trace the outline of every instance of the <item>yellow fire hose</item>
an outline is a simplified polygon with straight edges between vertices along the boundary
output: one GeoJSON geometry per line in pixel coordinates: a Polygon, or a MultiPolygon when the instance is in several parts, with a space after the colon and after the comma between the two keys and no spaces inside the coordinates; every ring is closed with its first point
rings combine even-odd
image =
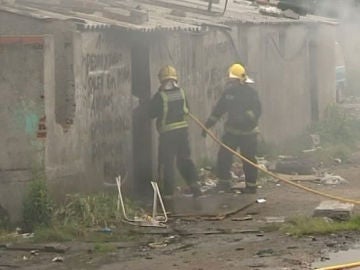
{"type": "Polygon", "coordinates": [[[353,263],[345,264],[332,266],[326,267],[318,268],[315,270],[338,270],[349,269],[360,266],[360,262],[357,262],[353,263]]]}
{"type": "Polygon", "coordinates": [[[249,160],[236,151],[231,148],[223,143],[208,129],[205,126],[197,117],[190,113],[189,112],[189,117],[193,119],[197,125],[199,125],[213,140],[226,149],[232,153],[237,157],[246,162],[257,168],[259,170],[270,176],[288,184],[304,190],[324,197],[344,202],[349,203],[357,204],[360,205],[360,201],[341,197],[321,192],[304,186],[296,183],[292,181],[278,175],[263,168],[257,164],[249,160]]]}

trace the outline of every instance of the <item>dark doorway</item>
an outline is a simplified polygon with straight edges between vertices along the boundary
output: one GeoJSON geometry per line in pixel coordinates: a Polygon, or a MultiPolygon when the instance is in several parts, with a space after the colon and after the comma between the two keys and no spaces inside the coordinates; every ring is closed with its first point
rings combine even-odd
{"type": "Polygon", "coordinates": [[[148,116],[148,106],[151,95],[150,67],[149,62],[149,48],[144,40],[138,40],[133,42],[132,49],[132,94],[139,98],[139,105],[133,110],[133,147],[135,191],[135,196],[150,196],[152,192],[150,181],[152,180],[152,141],[151,122],[148,116]]]}

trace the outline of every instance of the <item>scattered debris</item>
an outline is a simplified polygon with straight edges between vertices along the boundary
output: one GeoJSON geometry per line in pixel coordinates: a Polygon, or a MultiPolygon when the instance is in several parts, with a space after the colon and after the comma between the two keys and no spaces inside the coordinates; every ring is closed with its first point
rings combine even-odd
{"type": "Polygon", "coordinates": [[[34,233],[25,233],[20,235],[25,239],[33,238],[34,237],[34,233]]]}
{"type": "Polygon", "coordinates": [[[31,249],[30,254],[35,256],[39,255],[39,251],[37,250],[32,250],[31,249]]]}
{"type": "MultiPolygon", "coordinates": [[[[277,175],[288,180],[293,181],[312,181],[317,182],[321,180],[321,177],[317,175],[313,174],[309,175],[291,175],[287,174],[277,173],[277,175]]],[[[278,184],[276,185],[281,185],[279,184],[278,184]]]]}
{"type": "Polygon", "coordinates": [[[251,220],[254,218],[250,215],[247,215],[243,217],[237,217],[230,219],[233,221],[242,221],[251,220]]]}
{"type": "Polygon", "coordinates": [[[260,198],[261,199],[257,199],[256,202],[260,204],[263,203],[267,202],[266,201],[266,199],[260,198]]]}
{"type": "Polygon", "coordinates": [[[279,216],[281,217],[265,217],[266,224],[267,223],[284,223],[285,221],[285,217],[283,216],[279,216]]]}
{"type": "Polygon", "coordinates": [[[337,201],[331,200],[327,200],[329,201],[322,201],[315,209],[313,215],[315,217],[327,217],[336,220],[347,220],[351,217],[353,212],[354,204],[348,203],[342,203],[337,201]]]}
{"type": "Polygon", "coordinates": [[[60,256],[56,256],[58,257],[54,257],[52,260],[52,262],[63,262],[64,260],[64,258],[60,256]]]}
{"type": "Polygon", "coordinates": [[[268,15],[276,17],[280,17],[282,16],[282,12],[279,8],[272,6],[260,6],[259,8],[259,12],[264,15],[268,15]]]}
{"type": "Polygon", "coordinates": [[[298,157],[286,156],[279,156],[277,161],[275,163],[275,171],[279,173],[290,174],[310,175],[314,173],[313,165],[314,167],[314,162],[310,159],[298,157]]]}
{"type": "Polygon", "coordinates": [[[326,173],[325,173],[323,177],[320,179],[320,183],[322,184],[329,185],[335,185],[347,183],[349,182],[340,176],[326,173]]]}
{"type": "Polygon", "coordinates": [[[290,9],[288,9],[282,12],[283,17],[293,19],[298,20],[300,19],[300,15],[292,10],[290,9]]]}
{"type": "Polygon", "coordinates": [[[172,235],[168,237],[162,241],[149,243],[148,242],[148,246],[152,248],[163,248],[167,246],[171,243],[175,241],[176,237],[177,236],[172,235]]]}
{"type": "Polygon", "coordinates": [[[148,246],[152,248],[163,248],[167,246],[167,243],[161,242],[156,242],[152,243],[149,243],[148,246]]]}

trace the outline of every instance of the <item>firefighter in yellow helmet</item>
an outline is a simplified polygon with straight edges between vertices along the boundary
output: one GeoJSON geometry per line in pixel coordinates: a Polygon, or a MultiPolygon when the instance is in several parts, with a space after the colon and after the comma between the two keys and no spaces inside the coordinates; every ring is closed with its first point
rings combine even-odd
{"type": "MultiPolygon", "coordinates": [[[[226,122],[224,128],[225,133],[222,138],[222,142],[236,151],[239,147],[243,156],[255,163],[256,159],[255,157],[257,146],[258,121],[261,114],[261,104],[257,92],[251,86],[252,81],[248,76],[244,67],[237,63],[230,66],[228,73],[228,80],[223,93],[205,124],[206,128],[211,128],[224,115],[226,115],[226,122]]],[[[218,190],[230,190],[230,184],[231,176],[230,171],[233,159],[233,155],[229,151],[222,147],[220,147],[217,158],[216,174],[219,179],[218,190]]],[[[256,189],[257,169],[246,162],[243,162],[246,186],[242,191],[244,193],[256,193],[256,189]]],[[[206,132],[203,131],[202,135],[206,137],[206,132]]]]}
{"type": "Polygon", "coordinates": [[[152,98],[150,105],[150,117],[156,119],[156,124],[159,135],[159,149],[158,154],[159,164],[159,175],[162,182],[164,195],[173,195],[175,189],[174,174],[174,164],[176,160],[178,170],[190,188],[195,197],[201,194],[198,185],[198,175],[194,164],[191,158],[191,154],[188,136],[188,124],[186,118],[189,110],[184,90],[179,87],[177,73],[175,68],[171,66],[165,66],[159,70],[158,79],[159,77],[160,85],[158,92],[152,98]]]}

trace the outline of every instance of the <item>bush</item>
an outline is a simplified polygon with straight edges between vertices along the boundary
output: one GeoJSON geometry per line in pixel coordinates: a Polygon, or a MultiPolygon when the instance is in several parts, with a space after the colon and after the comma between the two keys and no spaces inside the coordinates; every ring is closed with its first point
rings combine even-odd
{"type": "Polygon", "coordinates": [[[34,228],[38,226],[46,226],[50,225],[52,217],[53,204],[49,196],[48,191],[44,177],[35,177],[30,183],[23,202],[23,229],[26,231],[33,231],[34,228]]]}
{"type": "Polygon", "coordinates": [[[71,194],[67,195],[66,200],[64,205],[58,208],[55,212],[55,221],[60,224],[64,225],[75,224],[82,226],[90,227],[97,226],[106,226],[116,222],[120,220],[120,210],[117,209],[117,194],[113,193],[108,194],[102,193],[87,195],[81,194],[71,194]]]}
{"type": "Polygon", "coordinates": [[[353,147],[359,139],[358,133],[360,132],[359,126],[359,120],[353,118],[340,107],[336,105],[331,105],[327,107],[325,113],[324,118],[313,126],[312,132],[320,135],[321,140],[321,144],[329,145],[344,144],[349,147],[353,147]]]}

